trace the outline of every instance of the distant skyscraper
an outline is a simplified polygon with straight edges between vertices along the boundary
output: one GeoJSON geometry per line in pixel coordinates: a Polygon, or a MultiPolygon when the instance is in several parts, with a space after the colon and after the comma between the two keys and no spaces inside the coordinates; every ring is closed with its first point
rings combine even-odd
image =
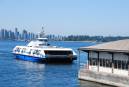
{"type": "Polygon", "coordinates": [[[23,30],[22,35],[23,40],[27,40],[27,31],[25,30],[23,30]]]}
{"type": "Polygon", "coordinates": [[[18,36],[19,32],[18,33],[18,28],[15,28],[15,39],[18,40],[18,36]]]}
{"type": "Polygon", "coordinates": [[[2,38],[2,34],[0,29],[0,41],[2,38]]]}
{"type": "Polygon", "coordinates": [[[8,33],[9,37],[9,39],[13,39],[14,40],[15,39],[15,35],[13,31],[12,33],[11,29],[8,33]]]}
{"type": "Polygon", "coordinates": [[[4,35],[4,29],[1,29],[1,39],[5,39],[4,38],[5,33],[4,35]]]}
{"type": "MultiPolygon", "coordinates": [[[[10,30],[2,29],[0,29],[0,40],[4,40],[8,39],[12,40],[16,39],[14,40],[32,40],[39,37],[38,36],[38,35],[31,32],[28,32],[28,31],[24,29],[21,34],[18,30],[18,27],[17,29],[16,27],[14,32],[10,30]]],[[[43,35],[44,37],[44,31],[43,31],[40,33],[42,38],[43,35]]]]}
{"type": "Polygon", "coordinates": [[[4,39],[8,39],[9,37],[8,31],[5,29],[4,32],[4,39]]]}

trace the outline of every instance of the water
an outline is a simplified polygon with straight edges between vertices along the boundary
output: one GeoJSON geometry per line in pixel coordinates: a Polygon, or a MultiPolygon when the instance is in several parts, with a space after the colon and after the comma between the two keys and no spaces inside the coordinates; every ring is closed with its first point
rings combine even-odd
{"type": "MultiPolygon", "coordinates": [[[[78,73],[78,60],[75,61],[71,64],[45,64],[29,62],[28,61],[16,60],[12,54],[11,54],[13,47],[15,47],[17,45],[23,45],[27,44],[26,42],[14,41],[0,41],[0,87],[95,87],[104,87],[101,85],[95,84],[92,86],[92,84],[88,82],[80,82],[77,77],[78,73]]],[[[65,47],[69,47],[73,49],[77,52],[77,50],[79,47],[92,45],[96,43],[82,42],[50,42],[50,44],[65,47]]],[[[86,58],[85,53],[82,53],[81,56],[81,64],[82,66],[85,62],[86,64],[86,58]]]]}

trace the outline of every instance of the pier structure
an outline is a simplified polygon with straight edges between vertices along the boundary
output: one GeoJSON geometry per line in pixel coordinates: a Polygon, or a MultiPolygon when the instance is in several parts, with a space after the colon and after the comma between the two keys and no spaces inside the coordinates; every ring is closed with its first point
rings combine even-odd
{"type": "Polygon", "coordinates": [[[126,40],[121,40],[109,42],[96,45],[87,47],[81,47],[80,46],[79,51],[83,51],[87,53],[88,56],[87,60],[87,64],[85,64],[85,66],[79,70],[79,74],[78,75],[79,79],[85,80],[98,82],[100,83],[112,85],[117,86],[124,87],[129,86],[129,39],[124,39],[126,40]]]}

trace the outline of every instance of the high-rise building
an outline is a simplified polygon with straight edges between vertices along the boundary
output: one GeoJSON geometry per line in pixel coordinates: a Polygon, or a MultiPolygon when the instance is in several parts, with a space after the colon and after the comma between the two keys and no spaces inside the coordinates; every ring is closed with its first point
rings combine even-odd
{"type": "MultiPolygon", "coordinates": [[[[38,34],[35,34],[31,32],[28,32],[28,31],[24,29],[21,34],[18,30],[18,27],[17,29],[16,27],[14,32],[10,30],[2,29],[0,29],[0,40],[4,40],[8,39],[15,40],[13,39],[18,40],[32,40],[36,38],[38,38],[38,34]]],[[[40,32],[42,38],[43,35],[44,37],[44,30],[41,34],[40,32]]]]}
{"type": "Polygon", "coordinates": [[[4,29],[1,29],[1,39],[4,39],[4,29]]]}
{"type": "Polygon", "coordinates": [[[8,33],[9,37],[9,39],[15,40],[13,39],[15,39],[15,33],[10,30],[8,33]]]}
{"type": "Polygon", "coordinates": [[[2,38],[2,34],[0,29],[0,41],[2,38]]]}
{"type": "Polygon", "coordinates": [[[19,36],[18,28],[15,28],[15,39],[18,40],[18,34],[19,36]]]}
{"type": "Polygon", "coordinates": [[[5,28],[4,33],[4,38],[5,40],[9,38],[9,35],[7,30],[5,28]]]}
{"type": "Polygon", "coordinates": [[[24,29],[22,33],[22,38],[23,40],[27,40],[27,31],[24,29]]]}

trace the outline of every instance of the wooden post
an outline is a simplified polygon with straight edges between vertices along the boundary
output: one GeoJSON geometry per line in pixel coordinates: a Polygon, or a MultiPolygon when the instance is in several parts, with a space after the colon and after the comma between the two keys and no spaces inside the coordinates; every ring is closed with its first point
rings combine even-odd
{"type": "Polygon", "coordinates": [[[129,53],[128,56],[128,63],[127,61],[128,67],[128,77],[129,75],[129,53]]]}
{"type": "Polygon", "coordinates": [[[78,71],[80,68],[80,50],[78,50],[79,54],[78,61],[78,71]]]}
{"type": "Polygon", "coordinates": [[[89,71],[89,66],[90,62],[89,57],[89,51],[88,52],[87,51],[88,55],[87,61],[88,59],[87,64],[87,68],[89,71]]]}
{"type": "Polygon", "coordinates": [[[114,53],[111,53],[112,57],[112,73],[114,73],[114,53]]]}
{"type": "Polygon", "coordinates": [[[98,63],[98,72],[99,72],[100,60],[99,62],[100,57],[99,59],[100,55],[99,57],[99,52],[97,52],[98,54],[97,65],[98,63]]]}
{"type": "Polygon", "coordinates": [[[127,57],[128,55],[127,64],[125,67],[126,70],[127,68],[128,73],[127,73],[129,77],[129,53],[124,53],[127,57]]]}

